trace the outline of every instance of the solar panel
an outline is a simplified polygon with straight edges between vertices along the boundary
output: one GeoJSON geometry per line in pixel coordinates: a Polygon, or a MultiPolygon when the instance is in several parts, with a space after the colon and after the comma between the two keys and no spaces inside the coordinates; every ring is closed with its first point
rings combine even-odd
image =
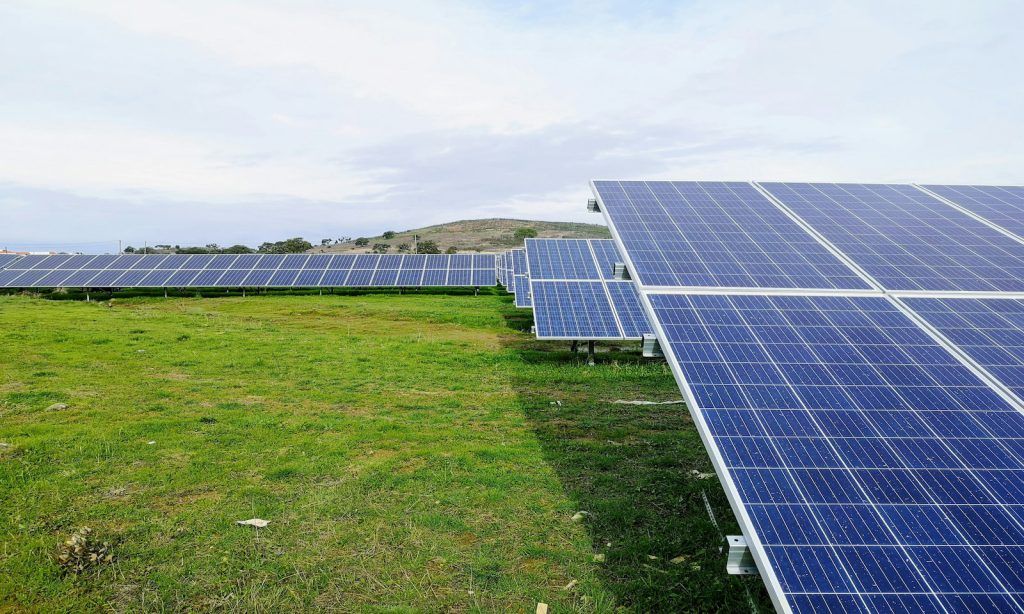
{"type": "Polygon", "coordinates": [[[0,254],[0,269],[6,268],[12,264],[21,257],[16,254],[0,254]]]}
{"type": "Polygon", "coordinates": [[[529,308],[533,306],[530,286],[529,281],[529,277],[525,275],[516,275],[515,278],[518,290],[515,294],[515,306],[521,308],[529,308]]]}
{"type": "Polygon", "coordinates": [[[911,609],[961,611],[980,605],[1019,610],[1024,568],[1024,417],[884,297],[648,294],[668,356],[739,516],[743,521],[764,577],[780,602],[796,610],[850,609],[900,611],[911,609]]]}
{"type": "Polygon", "coordinates": [[[892,290],[963,291],[1024,291],[1024,243],[1019,242],[910,185],[856,184],[761,183],[760,185],[827,239],[886,288],[892,290]]]}
{"type": "Polygon", "coordinates": [[[968,354],[973,361],[983,367],[1004,385],[1020,397],[1024,399],[1024,300],[1004,298],[981,299],[977,298],[915,298],[902,299],[910,308],[941,333],[955,346],[968,354]]]}
{"type": "Polygon", "coordinates": [[[1024,237],[1024,187],[1020,186],[934,185],[924,185],[923,188],[1015,234],[1019,237],[1024,237]]]}
{"type": "Polygon", "coordinates": [[[538,338],[579,340],[621,339],[622,335],[602,281],[532,281],[531,285],[533,306],[536,313],[550,314],[552,317],[536,318],[536,333],[538,338]]]}
{"type": "Polygon", "coordinates": [[[173,255],[81,255],[31,256],[11,260],[0,280],[0,287],[234,287],[242,286],[281,287],[368,286],[492,286],[496,284],[496,260],[493,254],[436,255],[406,254],[383,255],[375,254],[314,255],[304,254],[213,254],[173,255]]]}
{"type": "MultiPolygon", "coordinates": [[[[604,295],[595,309],[600,316],[606,308],[612,311],[616,334],[610,333],[604,321],[597,321],[589,329],[583,323],[576,323],[571,332],[593,333],[594,337],[581,336],[576,339],[639,339],[645,334],[652,332],[632,281],[616,281],[611,279],[614,262],[622,261],[611,239],[527,239],[525,243],[529,277],[523,281],[532,293],[537,291],[535,286],[541,282],[564,281],[590,281],[599,283],[604,295]]],[[[591,284],[565,284],[557,286],[559,300],[533,301],[537,338],[566,339],[564,322],[578,322],[585,314],[564,314],[563,309],[575,309],[594,296],[591,284]],[[582,292],[583,296],[572,296],[572,292],[582,292]]],[[[517,293],[517,306],[521,294],[517,293]]]]}
{"type": "Polygon", "coordinates": [[[870,289],[869,285],[822,244],[750,184],[735,182],[630,182],[598,181],[593,184],[612,229],[628,254],[637,282],[644,286],[849,289],[870,289]]]}

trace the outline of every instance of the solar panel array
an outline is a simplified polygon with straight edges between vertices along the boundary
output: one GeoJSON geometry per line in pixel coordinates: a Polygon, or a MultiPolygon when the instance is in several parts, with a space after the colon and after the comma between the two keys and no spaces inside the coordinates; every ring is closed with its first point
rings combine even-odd
{"type": "Polygon", "coordinates": [[[522,308],[528,308],[532,306],[532,298],[530,293],[529,276],[525,253],[525,249],[514,249],[509,252],[510,262],[510,266],[509,273],[511,282],[509,287],[511,292],[515,295],[515,306],[522,308]]]}
{"type": "Polygon", "coordinates": [[[806,222],[888,290],[962,291],[1024,291],[1024,244],[910,185],[760,183],[762,187],[806,222]]]}
{"type": "Polygon", "coordinates": [[[373,287],[469,286],[496,286],[495,256],[491,254],[424,255],[420,254],[383,255],[373,254],[303,254],[173,255],[75,255],[27,256],[16,261],[0,272],[0,287],[25,288],[68,287],[373,287]]]}
{"type": "Polygon", "coordinates": [[[1019,236],[1024,238],[1024,186],[981,186],[959,185],[924,185],[923,188],[1019,236]]]}
{"type": "Polygon", "coordinates": [[[12,264],[22,256],[15,254],[0,254],[0,269],[3,269],[7,267],[12,264]]]}
{"type": "Polygon", "coordinates": [[[611,239],[526,239],[526,255],[537,337],[542,339],[604,340],[639,339],[646,333],[652,332],[639,301],[639,296],[632,281],[612,279],[613,265],[621,260],[611,239]]]}
{"type": "Polygon", "coordinates": [[[594,190],[660,340],[777,607],[783,611],[1024,611],[1024,400],[1024,299],[1014,293],[1024,288],[1024,243],[1013,236],[1015,188],[905,185],[671,182],[594,182],[594,190]],[[756,268],[758,248],[763,261],[782,270],[756,268]],[[778,248],[776,236],[786,237],[793,249],[778,248]]]}

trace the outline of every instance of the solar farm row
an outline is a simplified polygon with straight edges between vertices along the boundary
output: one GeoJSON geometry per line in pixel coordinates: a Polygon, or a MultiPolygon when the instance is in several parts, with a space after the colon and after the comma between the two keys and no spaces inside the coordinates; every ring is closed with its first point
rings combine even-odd
{"type": "Polygon", "coordinates": [[[528,281],[535,319],[536,334],[539,339],[606,340],[639,339],[645,334],[652,332],[641,306],[633,281],[613,279],[614,263],[622,261],[611,239],[526,239],[525,248],[528,272],[528,281]]]}
{"type": "Polygon", "coordinates": [[[928,185],[929,190],[943,194],[953,205],[918,187],[906,185],[710,182],[598,182],[593,185],[635,268],[638,283],[647,286],[729,288],[771,288],[864,290],[873,288],[897,291],[1024,291],[1024,245],[1014,232],[1023,231],[1020,212],[1024,202],[1024,188],[975,188],[928,185]]]}
{"type": "Polygon", "coordinates": [[[243,254],[239,255],[78,255],[26,256],[11,263],[0,272],[0,287],[342,287],[351,286],[374,287],[390,286],[409,287],[434,286],[496,286],[496,260],[493,254],[424,255],[415,254],[395,255],[360,254],[356,255],[301,254],[279,255],[243,254]]]}
{"type": "Polygon", "coordinates": [[[1019,236],[1022,189],[1005,187],[696,182],[594,182],[595,194],[640,291],[641,298],[779,611],[1024,611],[1024,399],[1024,304],[1015,293],[1024,289],[1024,243],[1019,236]]]}

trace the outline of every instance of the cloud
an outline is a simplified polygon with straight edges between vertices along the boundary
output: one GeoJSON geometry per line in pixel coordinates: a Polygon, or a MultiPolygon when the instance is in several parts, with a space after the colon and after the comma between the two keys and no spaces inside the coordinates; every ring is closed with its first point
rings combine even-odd
{"type": "Polygon", "coordinates": [[[589,178],[671,178],[975,182],[1018,183],[1024,156],[1024,130],[1017,118],[1024,82],[1012,78],[1024,44],[1013,28],[1024,16],[1020,2],[906,2],[637,2],[497,4],[427,0],[382,3],[261,0],[230,2],[101,0],[85,3],[28,0],[0,5],[0,201],[0,240],[76,242],[78,233],[162,234],[162,241],[259,241],[285,234],[343,230],[342,234],[492,215],[597,221],[581,212],[589,178]],[[51,224],[58,212],[72,222],[51,224]]]}

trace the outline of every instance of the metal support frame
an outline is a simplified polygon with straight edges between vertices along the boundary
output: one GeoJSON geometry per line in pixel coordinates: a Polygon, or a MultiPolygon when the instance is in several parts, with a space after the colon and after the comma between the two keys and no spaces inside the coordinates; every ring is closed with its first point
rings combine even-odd
{"type": "Polygon", "coordinates": [[[587,342],[588,346],[587,350],[588,356],[587,363],[589,366],[593,366],[596,364],[595,357],[595,340],[588,340],[587,342]]]}
{"type": "Polygon", "coordinates": [[[744,537],[740,535],[730,535],[726,537],[729,550],[726,566],[727,572],[731,575],[760,575],[751,551],[748,546],[744,537]]]}
{"type": "Polygon", "coordinates": [[[590,212],[600,212],[600,209],[598,201],[595,197],[587,200],[587,210],[590,212]]]}
{"type": "Polygon", "coordinates": [[[653,334],[644,334],[642,338],[642,355],[649,358],[656,357],[663,357],[664,355],[657,336],[653,334]]]}

